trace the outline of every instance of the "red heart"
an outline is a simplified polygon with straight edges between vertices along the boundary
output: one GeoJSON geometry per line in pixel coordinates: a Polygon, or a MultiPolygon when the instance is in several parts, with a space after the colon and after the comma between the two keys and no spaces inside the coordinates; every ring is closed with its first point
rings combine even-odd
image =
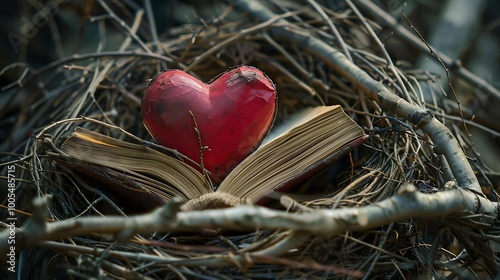
{"type": "Polygon", "coordinates": [[[158,74],[149,82],[145,90],[142,102],[142,111],[143,123],[150,133],[161,145],[175,149],[196,162],[200,163],[200,145],[193,118],[190,113],[192,112],[200,133],[202,145],[209,147],[203,151],[203,160],[204,166],[211,174],[211,179],[216,183],[220,183],[227,174],[249,154],[259,146],[272,125],[276,115],[277,101],[276,89],[271,80],[262,72],[254,67],[240,66],[224,73],[208,85],[180,70],[168,70],[158,74]]]}

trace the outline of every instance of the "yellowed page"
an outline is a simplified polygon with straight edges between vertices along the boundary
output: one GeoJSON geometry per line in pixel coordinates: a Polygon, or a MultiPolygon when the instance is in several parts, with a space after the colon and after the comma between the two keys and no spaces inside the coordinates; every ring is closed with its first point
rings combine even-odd
{"type": "Polygon", "coordinates": [[[306,110],[288,129],[267,142],[236,167],[220,185],[218,190],[230,193],[238,197],[246,197],[255,201],[264,196],[275,188],[294,178],[299,174],[352,141],[364,135],[363,129],[358,125],[344,112],[340,106],[322,106],[306,110]]]}
{"type": "Polygon", "coordinates": [[[176,196],[186,199],[195,198],[210,191],[205,179],[200,173],[192,167],[174,158],[144,146],[123,141],[81,128],[77,128],[71,137],[66,140],[62,146],[61,150],[71,156],[83,161],[93,164],[97,164],[121,171],[148,188],[166,199],[170,199],[176,196]]]}

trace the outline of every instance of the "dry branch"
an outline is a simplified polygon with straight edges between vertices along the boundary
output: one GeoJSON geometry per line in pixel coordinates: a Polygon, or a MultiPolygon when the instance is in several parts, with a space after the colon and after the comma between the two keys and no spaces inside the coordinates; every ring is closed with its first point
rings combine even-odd
{"type": "MultiPolygon", "coordinates": [[[[326,237],[349,231],[365,230],[407,219],[417,217],[424,218],[441,217],[451,215],[460,216],[469,215],[473,217],[472,221],[482,226],[488,226],[498,218],[498,209],[499,205],[467,190],[457,189],[430,194],[423,194],[414,190],[394,196],[389,199],[358,208],[346,208],[329,210],[325,209],[318,209],[312,212],[296,213],[289,213],[270,209],[263,207],[242,205],[233,208],[187,212],[179,212],[180,203],[177,199],[169,202],[165,206],[147,214],[127,217],[120,216],[92,217],[84,217],[50,223],[42,213],[46,211],[46,204],[39,201],[37,215],[22,228],[16,230],[17,242],[20,249],[38,245],[42,241],[62,239],[70,237],[83,236],[96,233],[103,234],[112,234],[119,240],[125,241],[135,234],[150,234],[156,232],[200,232],[206,229],[223,228],[227,230],[234,230],[253,231],[261,229],[280,230],[291,230],[312,235],[326,237]]],[[[9,249],[8,238],[9,231],[2,231],[0,235],[0,257],[5,258],[9,249]]],[[[282,254],[288,250],[278,250],[282,254]]]]}

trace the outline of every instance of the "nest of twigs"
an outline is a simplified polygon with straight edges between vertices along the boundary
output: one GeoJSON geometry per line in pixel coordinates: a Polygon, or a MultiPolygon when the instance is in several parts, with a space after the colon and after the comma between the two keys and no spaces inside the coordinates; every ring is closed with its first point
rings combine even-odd
{"type": "MultiPolygon", "coordinates": [[[[340,232],[316,234],[304,233],[306,237],[281,251],[277,245],[303,231],[284,226],[280,229],[263,227],[248,231],[206,231],[201,225],[198,232],[150,232],[137,235],[133,224],[112,234],[106,229],[66,236],[54,235],[51,225],[86,217],[128,216],[131,207],[113,199],[104,186],[60,166],[54,157],[63,141],[78,126],[120,138],[126,137],[119,128],[147,141],[152,141],[142,123],[140,112],[141,97],[147,80],[164,69],[182,69],[206,82],[234,65],[252,65],[264,71],[275,83],[279,95],[278,124],[303,107],[338,104],[370,135],[370,139],[336,166],[316,175],[299,190],[307,199],[288,209],[289,213],[314,213],[322,209],[357,209],[409,193],[432,195],[463,188],[473,190],[477,196],[495,203],[498,178],[481,160],[471,140],[469,126],[479,130],[488,126],[469,121],[471,112],[466,104],[458,105],[454,88],[440,89],[439,79],[451,79],[415,69],[410,63],[396,62],[385,49],[380,34],[404,26],[409,30],[410,23],[404,19],[391,23],[389,15],[366,4],[359,4],[359,11],[353,3],[331,4],[316,2],[271,1],[266,8],[274,13],[267,18],[257,1],[237,1],[232,4],[217,3],[208,5],[219,17],[203,18],[171,26],[164,35],[156,33],[151,6],[139,7],[97,1],[91,9],[88,23],[97,26],[101,44],[106,44],[107,29],[123,35],[114,51],[98,45],[97,50],[63,57],[36,69],[18,65],[7,68],[5,73],[21,69],[18,81],[3,88],[11,97],[2,112],[10,126],[2,144],[2,176],[7,177],[7,168],[15,165],[16,183],[17,269],[27,278],[136,278],[155,279],[188,278],[204,279],[287,278],[341,279],[362,277],[372,279],[396,279],[418,275],[423,278],[461,275],[483,277],[495,275],[497,265],[496,250],[490,246],[495,232],[495,213],[472,213],[468,210],[444,207],[443,213],[428,214],[425,204],[416,204],[412,214],[397,215],[409,209],[394,209],[391,218],[372,226],[369,220],[340,232]],[[457,179],[457,165],[427,129],[427,116],[444,122],[459,141],[461,149],[472,160],[456,155],[461,164],[469,164],[479,184],[463,185],[464,180],[457,179]],[[401,109],[394,106],[374,88],[368,88],[365,77],[355,71],[361,71],[402,101],[401,109]],[[327,59],[339,55],[357,70],[327,59]],[[405,103],[421,111],[406,111],[405,103]]],[[[466,87],[480,87],[484,81],[472,81],[459,73],[465,69],[458,67],[457,76],[469,82],[466,87]]],[[[402,37],[392,38],[413,45],[419,34],[410,31],[410,39],[402,37]]],[[[494,96],[489,87],[483,87],[477,94],[484,96],[494,96]]],[[[193,11],[192,5],[179,5],[178,12],[193,11]]],[[[498,131],[491,127],[484,132],[498,138],[498,131]]],[[[273,224],[273,216],[262,216],[266,223],[273,224]]],[[[2,210],[2,218],[7,225],[8,212],[2,210]]],[[[446,64],[446,57],[438,57],[446,64]]]]}

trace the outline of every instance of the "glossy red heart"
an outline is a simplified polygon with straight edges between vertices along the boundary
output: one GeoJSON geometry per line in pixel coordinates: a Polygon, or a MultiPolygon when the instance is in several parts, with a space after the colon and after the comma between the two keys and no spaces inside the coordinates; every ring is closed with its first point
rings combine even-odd
{"type": "Polygon", "coordinates": [[[161,145],[175,149],[196,162],[200,163],[200,145],[194,121],[196,121],[200,133],[202,145],[208,147],[203,152],[203,160],[204,166],[210,173],[211,178],[214,183],[220,183],[227,174],[249,154],[259,146],[274,122],[277,105],[277,98],[275,86],[265,74],[256,68],[247,66],[240,66],[224,73],[209,84],[204,83],[196,78],[180,70],[168,70],[158,74],[149,82],[145,90],[142,102],[142,111],[143,123],[149,132],[161,145]]]}

